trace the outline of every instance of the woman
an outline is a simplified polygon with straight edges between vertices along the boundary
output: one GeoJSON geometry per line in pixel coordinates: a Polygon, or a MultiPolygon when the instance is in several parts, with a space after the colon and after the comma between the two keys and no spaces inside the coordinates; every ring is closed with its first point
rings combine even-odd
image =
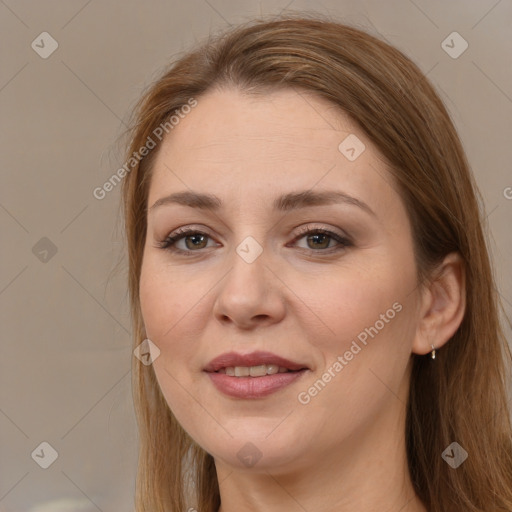
{"type": "Polygon", "coordinates": [[[134,359],[134,395],[140,430],[140,455],[136,497],[137,511],[297,510],[453,512],[512,510],[512,448],[507,392],[511,355],[498,320],[499,306],[481,225],[476,188],[454,126],[436,92],[418,68],[398,50],[359,30],[323,19],[305,16],[270,19],[236,27],[182,57],[145,93],[136,110],[123,193],[130,271],[129,275],[136,353],[146,352],[146,359],[134,359]]]}

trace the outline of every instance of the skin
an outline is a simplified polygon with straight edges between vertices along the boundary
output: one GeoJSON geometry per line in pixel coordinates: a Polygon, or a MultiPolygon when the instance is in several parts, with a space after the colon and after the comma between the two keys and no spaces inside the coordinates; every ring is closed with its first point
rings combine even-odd
{"type": "Polygon", "coordinates": [[[443,275],[426,288],[418,288],[409,218],[381,154],[361,130],[328,102],[304,91],[288,89],[253,97],[228,88],[208,92],[163,142],[155,162],[147,205],[171,193],[190,190],[218,195],[224,206],[215,212],[174,204],[149,209],[147,236],[140,282],[140,300],[147,335],[162,352],[152,364],[164,397],[181,425],[215,460],[221,495],[221,511],[313,511],[362,512],[396,510],[412,512],[427,511],[414,494],[407,468],[404,435],[405,416],[412,353],[429,355],[432,343],[439,349],[455,332],[464,315],[463,280],[459,257],[453,253],[443,262],[443,275]],[[293,384],[265,398],[240,400],[222,395],[202,370],[210,360],[224,352],[247,353],[262,349],[305,364],[311,369],[293,384]],[[375,215],[349,203],[311,206],[283,213],[272,211],[272,199],[282,194],[304,190],[340,190],[367,203],[375,215]],[[308,390],[367,327],[373,326],[397,302],[403,307],[346,365],[306,404],[299,403],[298,394],[308,390]],[[194,253],[186,257],[157,246],[177,228],[189,226],[209,234],[196,249],[190,237],[177,242],[177,247],[194,253]],[[352,244],[344,248],[331,238],[316,240],[296,231],[307,224],[349,237],[352,244]],[[367,147],[352,163],[337,148],[348,134],[355,134],[367,147]],[[251,235],[264,251],[250,264],[236,253],[236,246],[251,235]],[[250,468],[236,455],[249,441],[262,457],[250,468]]]}

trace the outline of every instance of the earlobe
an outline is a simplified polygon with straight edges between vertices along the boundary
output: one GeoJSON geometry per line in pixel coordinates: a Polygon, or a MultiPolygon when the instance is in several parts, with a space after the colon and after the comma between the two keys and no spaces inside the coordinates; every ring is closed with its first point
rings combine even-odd
{"type": "Polygon", "coordinates": [[[459,253],[449,253],[433,274],[429,284],[425,286],[421,299],[422,303],[415,337],[412,348],[413,353],[424,355],[440,348],[455,334],[463,319],[466,306],[465,272],[464,263],[459,253]]]}

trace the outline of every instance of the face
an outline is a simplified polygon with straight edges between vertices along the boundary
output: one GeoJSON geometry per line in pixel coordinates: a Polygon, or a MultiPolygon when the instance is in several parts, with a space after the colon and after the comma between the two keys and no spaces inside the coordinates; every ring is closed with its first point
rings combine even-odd
{"type": "Polygon", "coordinates": [[[359,128],[328,102],[309,93],[286,90],[255,97],[229,89],[209,92],[164,140],[156,159],[148,199],[148,227],[140,281],[140,301],[147,337],[161,350],[153,365],[159,385],[173,414],[193,439],[223,465],[243,469],[283,471],[325,461],[351,449],[358,442],[370,447],[381,431],[395,428],[404,409],[418,312],[415,267],[410,222],[381,154],[359,128]],[[177,193],[215,195],[211,203],[187,195],[168,197],[177,193]]]}

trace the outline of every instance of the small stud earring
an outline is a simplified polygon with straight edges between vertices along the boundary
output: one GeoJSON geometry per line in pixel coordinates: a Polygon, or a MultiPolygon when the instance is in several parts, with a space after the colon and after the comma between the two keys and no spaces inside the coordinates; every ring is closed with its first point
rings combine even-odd
{"type": "Polygon", "coordinates": [[[432,349],[431,354],[431,358],[434,359],[435,359],[436,355],[436,351],[434,345],[431,345],[432,349]]]}

